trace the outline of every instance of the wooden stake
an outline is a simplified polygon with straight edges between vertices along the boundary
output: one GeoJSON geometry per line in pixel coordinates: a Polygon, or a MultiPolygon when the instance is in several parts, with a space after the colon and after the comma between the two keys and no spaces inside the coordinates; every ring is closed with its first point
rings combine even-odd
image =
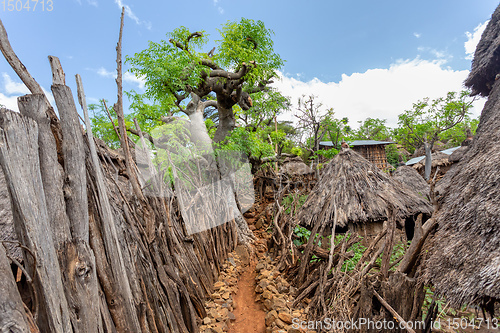
{"type": "Polygon", "coordinates": [[[389,305],[377,292],[378,291],[373,290],[374,294],[384,307],[398,320],[401,326],[405,328],[409,333],[417,333],[412,329],[411,329],[406,321],[389,305]]]}

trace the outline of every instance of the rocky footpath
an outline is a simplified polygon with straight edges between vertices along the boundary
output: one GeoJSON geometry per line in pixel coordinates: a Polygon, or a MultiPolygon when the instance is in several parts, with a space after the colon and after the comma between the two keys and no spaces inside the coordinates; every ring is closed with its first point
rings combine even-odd
{"type": "Polygon", "coordinates": [[[200,328],[200,333],[220,333],[228,331],[228,326],[230,322],[236,320],[236,318],[233,312],[237,305],[234,300],[233,296],[238,292],[238,278],[245,268],[239,255],[235,252],[229,254],[228,258],[223,265],[223,270],[220,275],[218,280],[213,287],[214,292],[210,295],[210,299],[205,304],[205,308],[207,315],[202,321],[200,328]]]}
{"type": "Polygon", "coordinates": [[[207,315],[203,320],[200,327],[200,333],[220,333],[224,332],[237,333],[243,332],[270,333],[316,333],[315,331],[300,329],[296,324],[307,321],[307,314],[302,303],[292,309],[296,289],[288,283],[276,267],[276,263],[267,252],[266,244],[271,235],[269,231],[272,216],[270,206],[261,207],[255,206],[252,210],[245,214],[249,227],[255,234],[254,252],[251,257],[244,247],[238,247],[236,251],[230,254],[217,281],[214,285],[214,291],[205,305],[207,315]],[[256,308],[265,319],[265,323],[258,323],[259,318],[256,308]],[[243,328],[237,327],[239,322],[243,328]],[[242,300],[237,303],[236,299],[242,300]],[[241,302],[246,304],[236,304],[241,302]]]}
{"type": "Polygon", "coordinates": [[[271,257],[265,257],[256,265],[255,270],[257,274],[255,291],[257,295],[256,302],[261,302],[264,308],[267,313],[265,318],[266,324],[266,333],[281,333],[285,332],[294,333],[315,333],[315,331],[301,330],[297,324],[307,321],[306,312],[301,303],[295,308],[292,307],[294,300],[295,288],[289,284],[275,266],[276,262],[272,261],[271,257]]]}

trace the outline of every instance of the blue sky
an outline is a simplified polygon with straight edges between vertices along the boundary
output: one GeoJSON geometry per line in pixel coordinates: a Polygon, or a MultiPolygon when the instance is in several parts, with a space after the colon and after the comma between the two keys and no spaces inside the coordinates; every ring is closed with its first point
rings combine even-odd
{"type": "MultiPolygon", "coordinates": [[[[274,33],[275,49],[286,62],[282,72],[282,79],[274,84],[294,101],[303,94],[314,94],[327,107],[333,107],[338,117],[348,116],[355,127],[356,121],[371,117],[385,118],[392,127],[397,123],[397,115],[421,98],[442,96],[449,90],[460,90],[471,65],[471,56],[484,26],[498,4],[497,0],[468,1],[464,0],[379,1],[367,0],[360,1],[316,0],[307,1],[213,0],[181,2],[166,2],[143,0],[53,0],[50,13],[46,0],[44,12],[39,3],[35,10],[10,11],[0,3],[0,15],[14,50],[30,72],[46,91],[50,91],[51,75],[47,55],[59,56],[67,77],[67,82],[75,92],[74,75],[78,73],[82,76],[89,104],[105,97],[112,104],[116,99],[116,87],[113,76],[116,67],[115,63],[121,4],[127,7],[124,31],[123,55],[131,55],[146,48],[149,40],[158,41],[165,38],[166,33],[182,25],[194,30],[206,30],[212,41],[217,40],[217,29],[228,20],[238,20],[242,17],[263,21],[274,33]]],[[[28,92],[3,58],[0,62],[0,104],[16,109],[15,97],[28,92]]],[[[124,90],[143,91],[143,82],[128,73],[125,78],[124,90]]],[[[482,101],[473,112],[478,116],[482,101]]],[[[291,113],[281,116],[285,119],[292,119],[291,113]]],[[[215,44],[210,41],[207,51],[215,44]]]]}

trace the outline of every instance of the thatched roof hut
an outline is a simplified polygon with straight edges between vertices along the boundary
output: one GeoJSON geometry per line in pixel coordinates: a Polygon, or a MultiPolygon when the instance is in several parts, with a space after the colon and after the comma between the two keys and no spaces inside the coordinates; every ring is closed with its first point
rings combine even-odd
{"type": "Polygon", "coordinates": [[[418,214],[423,213],[430,215],[433,209],[427,200],[418,195],[411,189],[393,179],[387,174],[355,152],[350,149],[345,149],[335,156],[325,168],[320,178],[302,207],[298,215],[299,221],[306,226],[311,226],[317,223],[323,223],[331,227],[335,216],[337,227],[357,227],[374,222],[380,223],[386,220],[388,216],[388,203],[392,203],[397,212],[397,217],[399,221],[418,214]]]}
{"type": "Polygon", "coordinates": [[[310,175],[314,175],[314,170],[312,169],[306,164],[303,161],[300,157],[296,156],[297,157],[289,157],[284,160],[283,164],[280,168],[280,172],[288,175],[294,177],[298,177],[310,175]]]}
{"type": "MultiPolygon", "coordinates": [[[[436,288],[437,293],[443,294],[453,307],[463,304],[484,304],[492,299],[500,302],[500,172],[498,166],[500,155],[500,86],[500,79],[493,84],[489,97],[482,112],[476,136],[464,156],[453,170],[446,174],[442,181],[449,185],[438,197],[440,207],[436,215],[439,225],[429,261],[427,276],[436,288]]],[[[490,43],[497,55],[500,50],[500,7],[498,7],[488,25],[478,46],[472,72],[467,84],[480,93],[486,93],[485,86],[488,81],[488,62],[493,58],[493,51],[484,50],[485,44],[490,43]],[[482,70],[477,69],[480,65],[482,70]]]]}
{"type": "Polygon", "coordinates": [[[429,200],[430,198],[430,187],[428,183],[424,179],[414,168],[407,166],[400,166],[392,173],[392,177],[396,180],[403,184],[412,189],[420,196],[429,200]]]}
{"type": "Polygon", "coordinates": [[[474,95],[478,94],[484,96],[488,96],[500,70],[500,5],[493,14],[491,19],[483,33],[481,39],[476,48],[471,70],[468,77],[465,82],[465,85],[471,88],[474,95]]]}

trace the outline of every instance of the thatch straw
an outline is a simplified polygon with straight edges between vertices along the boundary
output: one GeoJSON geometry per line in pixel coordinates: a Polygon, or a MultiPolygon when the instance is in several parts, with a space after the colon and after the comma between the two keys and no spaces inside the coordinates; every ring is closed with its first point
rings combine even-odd
{"type": "Polygon", "coordinates": [[[488,96],[491,89],[496,79],[497,74],[500,73],[500,5],[493,14],[491,19],[482,35],[481,39],[476,48],[471,71],[465,82],[465,85],[471,88],[474,95],[479,94],[483,96],[488,96]]]}
{"type": "Polygon", "coordinates": [[[305,164],[301,158],[297,156],[297,157],[290,158],[286,158],[281,167],[280,170],[281,173],[285,173],[291,176],[301,176],[305,175],[314,174],[314,172],[310,167],[305,164]]]}
{"type": "Polygon", "coordinates": [[[449,154],[448,160],[452,163],[456,163],[460,161],[469,148],[469,146],[462,146],[456,150],[450,155],[449,154]]]}
{"type": "MultiPolygon", "coordinates": [[[[439,227],[428,264],[427,278],[435,285],[437,293],[443,294],[453,307],[463,304],[480,303],[491,298],[500,300],[500,174],[498,166],[500,158],[500,91],[500,80],[494,84],[489,98],[483,110],[476,136],[467,152],[453,170],[445,175],[443,180],[448,186],[438,198],[440,207],[436,215],[439,227]]],[[[487,32],[484,36],[490,38],[487,32]]]]}
{"type": "Polygon", "coordinates": [[[415,169],[409,166],[400,166],[393,172],[392,177],[396,180],[403,184],[412,189],[420,196],[430,201],[430,187],[428,183],[424,179],[415,169]]]}
{"type": "Polygon", "coordinates": [[[382,221],[388,218],[388,203],[392,203],[396,210],[398,219],[402,219],[422,213],[431,214],[432,208],[428,201],[414,193],[414,191],[396,181],[360,155],[349,149],[345,149],[333,158],[325,168],[317,184],[302,207],[298,215],[299,220],[304,226],[313,225],[317,222],[332,226],[333,217],[337,213],[337,226],[344,227],[350,222],[355,223],[364,223],[382,221]]]}

